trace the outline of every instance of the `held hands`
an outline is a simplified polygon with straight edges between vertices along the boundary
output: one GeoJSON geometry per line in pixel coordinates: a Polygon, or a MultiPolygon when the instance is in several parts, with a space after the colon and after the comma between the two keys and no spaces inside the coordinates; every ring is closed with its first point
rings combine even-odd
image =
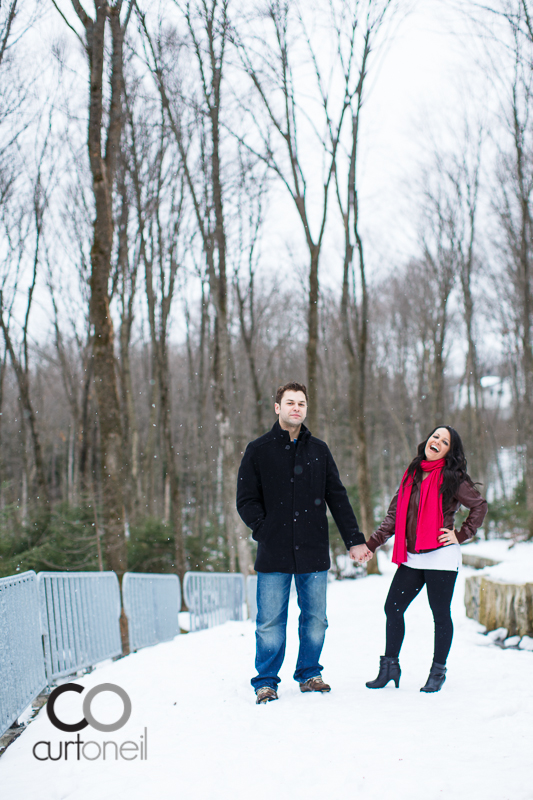
{"type": "Polygon", "coordinates": [[[445,529],[447,528],[442,528],[439,530],[443,532],[438,538],[439,543],[444,545],[455,544],[459,543],[456,535],[455,530],[445,529]]]}
{"type": "Polygon", "coordinates": [[[355,546],[351,547],[349,551],[349,557],[354,561],[360,564],[365,563],[371,559],[372,559],[373,555],[372,551],[368,548],[366,544],[362,544],[355,546]]]}

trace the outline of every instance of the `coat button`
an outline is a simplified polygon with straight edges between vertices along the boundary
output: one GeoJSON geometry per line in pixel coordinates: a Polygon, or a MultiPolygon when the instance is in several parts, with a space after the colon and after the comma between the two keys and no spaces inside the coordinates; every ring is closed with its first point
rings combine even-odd
{"type": "Polygon", "coordinates": [[[299,545],[295,545],[295,550],[299,550],[299,545]]]}
{"type": "Polygon", "coordinates": [[[285,448],[286,450],[290,450],[290,445],[286,445],[285,448]]]}
{"type": "Polygon", "coordinates": [[[298,517],[299,516],[299,512],[297,510],[295,513],[295,517],[298,517]]]}

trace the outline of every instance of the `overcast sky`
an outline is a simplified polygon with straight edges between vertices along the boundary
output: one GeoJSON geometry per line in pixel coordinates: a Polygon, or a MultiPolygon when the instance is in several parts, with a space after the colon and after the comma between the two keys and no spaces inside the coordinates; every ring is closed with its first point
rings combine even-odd
{"type": "MultiPolygon", "coordinates": [[[[474,57],[476,47],[464,16],[443,0],[406,0],[405,7],[411,6],[411,12],[396,20],[392,37],[370,69],[361,130],[361,157],[358,166],[362,225],[370,280],[375,281],[417,253],[415,197],[421,166],[428,157],[432,137],[446,140],[461,123],[466,110],[475,116],[487,106],[494,106],[494,97],[481,97],[486,85],[474,57]]],[[[273,194],[273,202],[265,223],[265,232],[269,250],[264,256],[267,267],[290,268],[295,276],[303,279],[307,269],[308,256],[304,248],[299,253],[295,241],[302,241],[301,226],[291,201],[280,186],[273,194]],[[291,263],[290,249],[297,254],[295,263],[291,263]]],[[[322,286],[338,290],[342,261],[343,239],[333,196],[330,207],[330,231],[321,267],[322,286]]],[[[70,66],[83,69],[80,86],[86,87],[86,73],[78,58],[72,59],[79,46],[54,9],[48,9],[43,21],[47,34],[40,42],[41,51],[47,51],[58,36],[68,43],[70,66]]],[[[174,327],[174,335],[180,338],[179,323],[174,327]]],[[[70,10],[70,3],[64,1],[63,7],[70,10]]]]}
{"type": "Polygon", "coordinates": [[[389,254],[406,257],[415,231],[410,226],[412,195],[418,169],[428,156],[432,137],[444,142],[461,123],[465,113],[483,114],[478,95],[485,82],[475,61],[476,44],[469,31],[465,17],[441,0],[418,0],[412,12],[401,21],[384,57],[368,98],[363,127],[366,161],[361,172],[362,189],[371,213],[364,219],[370,234],[379,237],[389,254]],[[378,231],[372,221],[378,215],[390,224],[390,234],[383,239],[384,228],[378,231]]]}
{"type": "MultiPolygon", "coordinates": [[[[433,140],[454,147],[454,139],[466,115],[472,123],[482,118],[486,125],[497,104],[478,63],[481,50],[464,15],[442,0],[419,0],[409,4],[412,10],[397,20],[392,36],[370,68],[361,129],[361,156],[358,163],[361,220],[370,280],[376,280],[417,253],[416,228],[416,191],[422,165],[429,160],[433,140]]],[[[300,225],[292,205],[279,187],[267,221],[270,232],[277,240],[281,259],[285,259],[283,243],[292,242],[295,231],[300,225]]],[[[343,245],[342,231],[335,224],[336,208],[332,197],[328,240],[321,266],[321,280],[324,287],[339,287],[343,245]]],[[[307,269],[307,251],[302,250],[301,277],[307,269]]]]}

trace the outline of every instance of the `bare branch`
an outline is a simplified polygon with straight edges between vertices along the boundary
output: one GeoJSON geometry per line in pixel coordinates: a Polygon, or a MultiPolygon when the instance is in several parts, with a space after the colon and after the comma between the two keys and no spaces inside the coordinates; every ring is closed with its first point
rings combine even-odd
{"type": "Polygon", "coordinates": [[[52,4],[53,4],[56,10],[60,15],[67,26],[76,36],[83,47],[86,51],[87,44],[76,30],[70,23],[66,17],[57,4],[56,0],[52,0],[52,4]]]}

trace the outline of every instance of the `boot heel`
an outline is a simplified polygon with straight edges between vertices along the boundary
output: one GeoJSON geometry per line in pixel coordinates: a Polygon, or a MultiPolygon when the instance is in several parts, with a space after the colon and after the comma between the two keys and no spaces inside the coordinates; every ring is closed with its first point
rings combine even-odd
{"type": "Polygon", "coordinates": [[[420,692],[431,693],[439,692],[446,679],[446,667],[444,664],[440,664],[433,662],[428,679],[424,687],[420,688],[420,692]]]}
{"type": "Polygon", "coordinates": [[[374,689],[378,689],[383,688],[392,680],[397,688],[399,688],[399,682],[401,674],[398,657],[392,657],[380,656],[380,664],[379,673],[376,679],[366,683],[367,688],[374,689]]]}

